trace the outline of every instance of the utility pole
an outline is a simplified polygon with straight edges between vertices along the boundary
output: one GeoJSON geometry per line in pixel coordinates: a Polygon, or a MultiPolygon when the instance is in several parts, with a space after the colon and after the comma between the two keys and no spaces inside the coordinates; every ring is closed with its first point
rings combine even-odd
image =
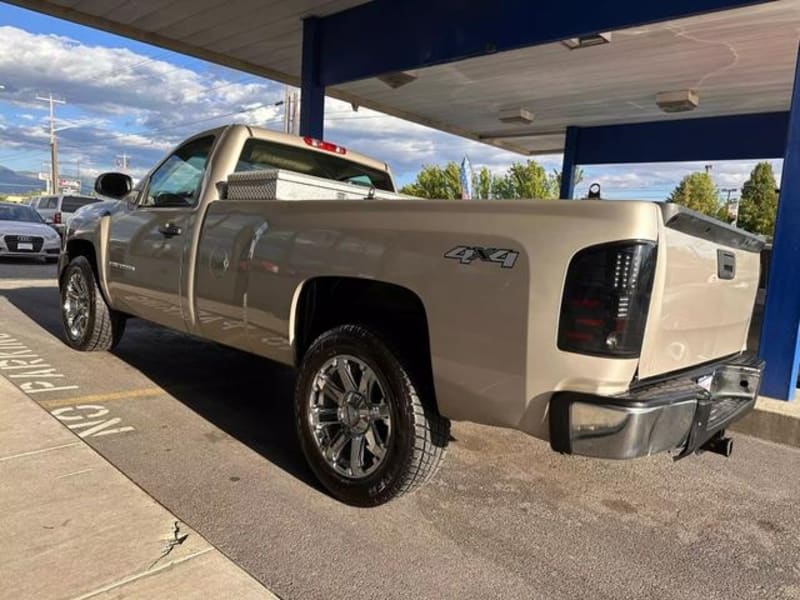
{"type": "Polygon", "coordinates": [[[300,103],[299,92],[295,90],[292,94],[293,98],[292,107],[293,112],[292,129],[292,135],[299,135],[299,105],[300,103]]]}
{"type": "MultiPolygon", "coordinates": [[[[720,192],[727,193],[725,204],[726,210],[730,211],[731,198],[731,194],[739,189],[737,188],[720,188],[720,192]]],[[[732,223],[735,227],[738,220],[739,197],[735,199],[736,203],[736,207],[734,220],[732,223]]]]}
{"type": "Polygon", "coordinates": [[[59,193],[58,174],[58,158],[57,141],[55,133],[55,119],[54,104],[65,104],[64,100],[54,98],[52,92],[46,97],[36,96],[37,100],[49,102],[49,120],[50,138],[51,160],[51,193],[55,195],[59,193]]]}
{"type": "Polygon", "coordinates": [[[45,192],[48,196],[52,194],[51,177],[51,164],[46,161],[42,161],[40,167],[39,178],[44,180],[46,184],[46,188],[45,192]]]}
{"type": "Polygon", "coordinates": [[[285,94],[283,103],[276,103],[276,105],[284,104],[284,132],[293,135],[297,135],[299,128],[299,93],[295,90],[290,90],[289,86],[285,86],[285,94]]]}
{"type": "Polygon", "coordinates": [[[285,85],[284,92],[284,98],[283,102],[284,110],[284,133],[290,133],[290,98],[289,87],[285,85]]]}

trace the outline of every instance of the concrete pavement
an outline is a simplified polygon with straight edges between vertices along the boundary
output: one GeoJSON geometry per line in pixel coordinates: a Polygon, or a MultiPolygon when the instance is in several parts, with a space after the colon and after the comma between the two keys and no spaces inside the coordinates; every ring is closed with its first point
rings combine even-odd
{"type": "Polygon", "coordinates": [[[45,600],[52,598],[210,598],[267,599],[277,597],[154,500],[5,378],[0,376],[0,582],[0,598],[45,600]]]}

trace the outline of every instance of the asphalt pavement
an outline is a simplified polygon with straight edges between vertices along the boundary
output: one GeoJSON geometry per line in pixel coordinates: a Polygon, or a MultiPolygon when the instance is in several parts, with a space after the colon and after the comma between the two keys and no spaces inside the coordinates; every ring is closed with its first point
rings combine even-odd
{"type": "Polygon", "coordinates": [[[321,489],[306,466],[293,433],[291,399],[294,375],[290,368],[132,319],[121,344],[113,353],[83,354],[67,349],[62,340],[54,266],[9,261],[0,263],[0,345],[11,340],[41,367],[38,372],[8,368],[0,359],[0,373],[33,398],[166,508],[283,599],[496,598],[721,598],[800,599],[800,451],[738,434],[731,459],[708,454],[674,463],[665,455],[621,463],[560,456],[543,443],[520,433],[463,423],[454,423],[451,450],[436,480],[418,493],[374,509],[355,509],[339,503],[321,489]]]}

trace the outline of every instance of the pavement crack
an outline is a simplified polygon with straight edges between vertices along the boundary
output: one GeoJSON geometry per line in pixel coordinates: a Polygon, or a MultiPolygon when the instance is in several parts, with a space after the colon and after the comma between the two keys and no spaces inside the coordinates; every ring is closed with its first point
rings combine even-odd
{"type": "Polygon", "coordinates": [[[175,521],[173,527],[172,537],[166,540],[165,546],[161,555],[146,569],[149,571],[159,563],[163,559],[170,554],[175,547],[184,543],[189,536],[189,533],[183,534],[180,533],[180,525],[179,521],[175,521]]]}

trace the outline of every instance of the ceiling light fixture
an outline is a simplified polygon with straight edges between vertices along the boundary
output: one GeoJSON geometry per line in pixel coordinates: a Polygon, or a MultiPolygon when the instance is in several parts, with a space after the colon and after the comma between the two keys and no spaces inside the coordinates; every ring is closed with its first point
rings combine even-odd
{"type": "Polygon", "coordinates": [[[690,89],[688,90],[679,90],[675,91],[661,92],[656,95],[656,104],[663,112],[668,113],[687,112],[695,109],[699,104],[699,97],[696,91],[690,89]]]}
{"type": "Polygon", "coordinates": [[[574,38],[565,39],[561,42],[564,46],[571,50],[579,49],[588,47],[601,45],[610,43],[612,38],[612,32],[603,32],[574,38]]]}
{"type": "Polygon", "coordinates": [[[497,118],[502,122],[508,124],[529,124],[533,122],[534,118],[534,114],[526,109],[520,107],[520,108],[505,109],[500,111],[497,118]]]}
{"type": "Polygon", "coordinates": [[[408,71],[387,73],[379,76],[376,78],[378,79],[393,89],[396,89],[415,81],[418,77],[416,73],[408,71]]]}

